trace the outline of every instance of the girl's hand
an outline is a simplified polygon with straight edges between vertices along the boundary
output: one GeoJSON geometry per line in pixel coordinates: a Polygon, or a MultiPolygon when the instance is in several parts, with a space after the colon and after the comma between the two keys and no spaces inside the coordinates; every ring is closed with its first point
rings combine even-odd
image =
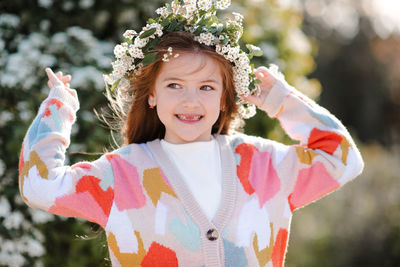
{"type": "Polygon", "coordinates": [[[54,73],[50,68],[46,68],[45,70],[47,75],[49,79],[48,84],[49,87],[52,88],[57,85],[61,85],[70,91],[70,86],[69,82],[71,81],[71,75],[66,75],[64,76],[61,71],[54,74],[54,73]]]}
{"type": "Polygon", "coordinates": [[[261,93],[258,96],[254,95],[250,95],[246,97],[242,96],[245,100],[259,107],[264,103],[266,97],[272,88],[276,80],[274,76],[270,74],[267,68],[263,66],[258,68],[254,71],[254,73],[259,80],[262,82],[257,85],[260,86],[261,93]]]}

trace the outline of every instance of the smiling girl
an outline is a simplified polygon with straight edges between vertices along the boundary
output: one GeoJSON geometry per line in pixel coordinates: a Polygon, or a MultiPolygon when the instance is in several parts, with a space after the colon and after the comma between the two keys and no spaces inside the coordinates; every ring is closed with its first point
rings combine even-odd
{"type": "Polygon", "coordinates": [[[270,68],[261,67],[253,71],[249,66],[248,57],[237,46],[238,37],[229,28],[234,22],[194,28],[212,16],[217,8],[226,8],[225,1],[185,1],[176,1],[157,11],[161,18],[148,24],[139,35],[129,30],[125,35],[129,42],[116,47],[117,61],[113,63],[114,72],[106,79],[113,84],[113,95],[108,95],[121,121],[122,146],[118,150],[105,154],[94,162],[81,162],[71,166],[64,166],[64,153],[69,144],[70,132],[79,104],[75,90],[69,88],[70,76],[46,70],[49,80],[50,93],[42,105],[24,140],[20,163],[20,190],[25,201],[31,206],[64,216],[81,217],[99,224],[105,229],[112,266],[283,266],[291,217],[293,211],[337,189],[355,177],[362,171],[363,163],[357,148],[343,125],[327,111],[286,83],[282,75],[270,68]],[[299,141],[299,145],[288,146],[271,140],[241,134],[235,131],[240,119],[252,114],[250,105],[255,105],[272,117],[278,119],[289,136],[299,141]],[[209,39],[211,32],[218,32],[221,37],[209,39]],[[195,32],[199,28],[206,31],[208,26],[209,32],[195,32]],[[192,3],[203,12],[197,13],[192,3]]]}

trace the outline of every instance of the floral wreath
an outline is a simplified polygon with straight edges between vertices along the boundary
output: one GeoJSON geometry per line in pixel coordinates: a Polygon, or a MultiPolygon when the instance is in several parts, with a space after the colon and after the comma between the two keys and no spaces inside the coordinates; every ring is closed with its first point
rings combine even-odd
{"type": "MultiPolygon", "coordinates": [[[[232,63],[235,89],[237,94],[237,101],[240,116],[245,119],[254,116],[256,110],[254,105],[246,102],[241,96],[247,96],[253,94],[259,94],[260,90],[257,84],[260,83],[253,72],[254,66],[249,60],[254,56],[262,56],[261,48],[246,43],[247,53],[241,49],[238,42],[243,32],[243,15],[232,11],[234,19],[220,20],[216,15],[216,10],[229,8],[232,0],[173,0],[170,4],[166,3],[164,7],[160,7],[155,12],[160,16],[154,19],[150,18],[139,34],[133,30],[128,30],[123,34],[124,42],[115,46],[114,51],[116,59],[112,64],[113,68],[112,74],[104,75],[105,84],[110,85],[110,90],[126,90],[130,87],[129,77],[140,71],[142,67],[152,63],[157,59],[157,53],[154,48],[165,33],[177,31],[186,31],[192,33],[196,42],[215,47],[216,52],[232,63]]],[[[179,54],[173,55],[171,46],[161,59],[166,62],[171,58],[179,56],[179,54]]]]}

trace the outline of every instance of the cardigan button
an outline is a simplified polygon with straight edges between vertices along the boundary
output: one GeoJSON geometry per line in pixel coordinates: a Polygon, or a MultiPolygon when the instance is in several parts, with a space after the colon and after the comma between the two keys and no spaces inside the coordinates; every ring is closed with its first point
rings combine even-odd
{"type": "Polygon", "coordinates": [[[219,235],[216,229],[211,229],[207,231],[206,236],[208,240],[213,241],[218,239],[219,235]]]}

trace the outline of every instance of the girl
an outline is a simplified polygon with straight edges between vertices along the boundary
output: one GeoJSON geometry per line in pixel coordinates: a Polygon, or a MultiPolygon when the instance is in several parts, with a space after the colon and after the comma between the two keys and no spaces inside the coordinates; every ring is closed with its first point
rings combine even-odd
{"type": "MultiPolygon", "coordinates": [[[[230,60],[229,51],[223,52],[223,46],[205,44],[206,40],[189,28],[173,29],[156,37],[159,23],[154,28],[148,27],[125,47],[124,53],[117,52],[121,62],[115,62],[113,76],[117,78],[117,97],[113,102],[123,123],[122,132],[124,143],[120,149],[104,155],[94,162],[81,162],[69,167],[63,165],[65,151],[69,144],[70,131],[79,107],[76,91],[68,87],[71,76],[45,69],[49,79],[50,94],[42,105],[24,140],[20,160],[20,192],[27,204],[63,216],[81,217],[99,224],[105,229],[112,266],[283,266],[291,217],[293,211],[335,190],[358,175],[362,171],[363,163],[357,148],[343,125],[328,112],[287,84],[282,76],[270,69],[261,67],[250,73],[238,72],[238,66],[245,66],[249,62],[239,63],[238,56],[230,60]],[[300,141],[300,145],[288,146],[269,140],[233,132],[239,113],[249,107],[243,100],[255,105],[270,116],[278,119],[290,137],[300,141]],[[154,61],[148,62],[145,53],[150,53],[143,44],[142,54],[131,49],[141,47],[137,43],[146,39],[159,41],[151,47],[155,53],[154,61]],[[250,95],[243,90],[237,75],[250,77],[246,84],[250,89],[254,77],[260,80],[256,87],[260,92],[250,95]],[[121,72],[117,65],[127,61],[129,55],[133,68],[121,72]]],[[[160,19],[167,19],[179,15],[172,5],[171,14],[161,14],[160,19]]],[[[212,12],[206,7],[200,6],[203,10],[212,12]]]]}

